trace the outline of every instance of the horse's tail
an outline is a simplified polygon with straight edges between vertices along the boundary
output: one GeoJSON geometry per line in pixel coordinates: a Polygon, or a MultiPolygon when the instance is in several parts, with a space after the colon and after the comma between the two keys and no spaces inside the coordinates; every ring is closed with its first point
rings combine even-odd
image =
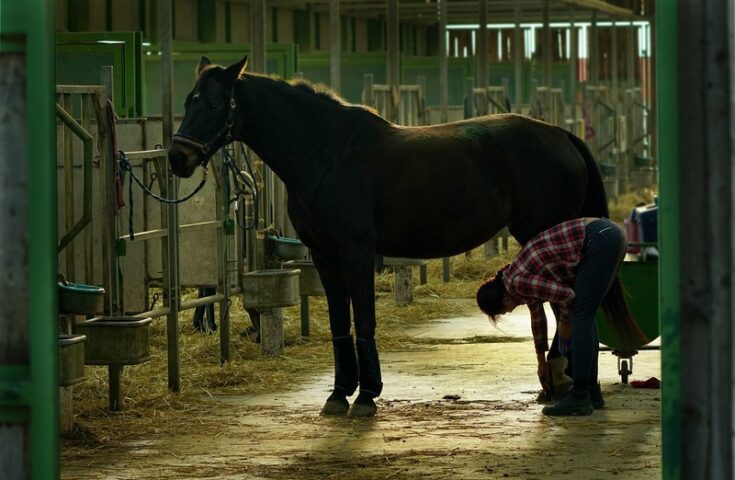
{"type": "Polygon", "coordinates": [[[601,173],[597,163],[591,153],[585,142],[571,132],[566,132],[569,138],[585,161],[588,176],[587,187],[587,191],[582,211],[582,216],[599,217],[609,217],[608,201],[605,191],[601,173]]]}
{"type": "MultiPolygon", "coordinates": [[[[616,275],[601,305],[610,329],[620,344],[620,350],[634,351],[641,346],[650,342],[637,324],[626,300],[626,293],[618,275],[616,275]]],[[[587,191],[582,211],[582,216],[599,217],[609,217],[609,208],[602,178],[598,165],[584,141],[572,133],[567,132],[569,138],[585,161],[588,174],[587,191]]]]}

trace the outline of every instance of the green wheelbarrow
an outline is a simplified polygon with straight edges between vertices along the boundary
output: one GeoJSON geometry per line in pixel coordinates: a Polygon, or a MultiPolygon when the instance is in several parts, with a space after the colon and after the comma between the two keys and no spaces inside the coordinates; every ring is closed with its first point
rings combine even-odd
{"type": "MultiPolygon", "coordinates": [[[[658,298],[658,261],[647,261],[638,260],[622,262],[619,273],[622,284],[626,292],[628,303],[636,321],[646,337],[652,341],[659,337],[658,298]]],[[[623,384],[627,384],[629,376],[633,371],[633,356],[637,354],[639,350],[654,350],[660,348],[656,346],[642,345],[633,350],[621,348],[608,325],[602,310],[598,310],[596,317],[600,343],[606,346],[600,351],[610,351],[617,357],[618,371],[623,384]]]]}

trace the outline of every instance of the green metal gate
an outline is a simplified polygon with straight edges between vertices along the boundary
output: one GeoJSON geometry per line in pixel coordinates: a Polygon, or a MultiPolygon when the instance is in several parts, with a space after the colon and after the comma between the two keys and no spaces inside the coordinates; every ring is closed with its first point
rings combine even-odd
{"type": "Polygon", "coordinates": [[[0,243],[3,267],[14,269],[3,273],[4,278],[11,277],[14,282],[0,281],[0,286],[13,288],[3,292],[8,299],[0,309],[0,478],[11,480],[24,478],[50,479],[59,477],[58,422],[58,378],[56,300],[56,229],[55,212],[56,184],[53,152],[55,147],[54,88],[54,53],[55,2],[51,0],[0,0],[0,84],[4,93],[0,121],[0,167],[2,188],[12,187],[18,196],[3,196],[0,208],[0,235],[3,240],[11,238],[20,240],[14,244],[0,243]],[[24,252],[21,256],[7,254],[19,248],[24,252]],[[13,312],[23,312],[18,316],[7,315],[13,312]],[[4,228],[11,225],[19,228],[4,228]]]}

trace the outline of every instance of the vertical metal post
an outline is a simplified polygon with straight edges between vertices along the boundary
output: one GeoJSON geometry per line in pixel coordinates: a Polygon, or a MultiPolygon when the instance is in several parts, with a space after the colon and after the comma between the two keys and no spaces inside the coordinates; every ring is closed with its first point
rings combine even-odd
{"type": "Polygon", "coordinates": [[[659,247],[660,251],[659,292],[662,374],[662,478],[674,480],[681,478],[682,456],[681,347],[680,283],[679,198],[679,152],[677,138],[679,134],[679,87],[677,2],[661,2],[656,9],[659,39],[658,43],[667,47],[657,53],[658,72],[657,105],[659,112],[658,138],[659,150],[662,156],[659,174],[659,247]]]}
{"type": "Polygon", "coordinates": [[[611,66],[612,86],[611,104],[616,110],[619,103],[620,103],[619,88],[619,63],[618,32],[617,23],[613,20],[611,28],[611,66]]]}
{"type": "Polygon", "coordinates": [[[387,108],[387,119],[393,122],[399,122],[400,96],[400,54],[399,39],[400,35],[399,10],[399,0],[387,0],[387,70],[387,77],[390,90],[388,97],[387,108]]]}
{"type": "MultiPolygon", "coordinates": [[[[162,226],[167,229],[167,235],[162,240],[164,305],[170,309],[167,315],[167,349],[168,371],[168,387],[171,392],[180,392],[180,369],[178,315],[180,300],[179,270],[178,233],[178,207],[174,204],[170,204],[165,207],[165,212],[162,216],[162,226]]],[[[169,147],[173,132],[172,87],[173,71],[172,48],[172,0],[158,0],[159,37],[162,54],[161,62],[162,82],[162,110],[163,144],[165,148],[169,147]]],[[[178,182],[169,169],[165,167],[166,195],[173,198],[177,197],[178,191],[178,182]]]]}
{"type": "Polygon", "coordinates": [[[330,10],[330,83],[331,88],[339,93],[341,89],[341,27],[340,4],[340,0],[330,0],[329,6],[330,10]]]}
{"type": "Polygon", "coordinates": [[[523,98],[523,81],[522,74],[524,49],[522,48],[523,40],[522,32],[520,23],[521,21],[521,4],[520,0],[515,0],[514,5],[514,16],[515,20],[514,35],[514,67],[515,103],[516,113],[522,114],[523,98]]]}
{"type": "Polygon", "coordinates": [[[123,365],[119,364],[110,364],[108,367],[109,407],[111,411],[118,411],[122,410],[123,399],[121,389],[121,382],[123,369],[123,365]]]}
{"type": "Polygon", "coordinates": [[[571,109],[571,116],[574,128],[576,128],[577,114],[577,91],[579,63],[578,52],[578,32],[575,23],[575,17],[576,9],[572,8],[570,13],[571,17],[570,34],[570,69],[569,82],[571,109]]]}
{"type": "Polygon", "coordinates": [[[476,114],[483,114],[484,106],[487,104],[486,97],[483,98],[483,105],[480,112],[475,112],[474,105],[475,105],[474,98],[474,89],[475,83],[474,78],[470,77],[465,79],[464,91],[465,89],[465,96],[464,113],[463,118],[467,119],[470,118],[475,117],[476,114]]]}
{"type": "Polygon", "coordinates": [[[161,52],[162,113],[163,145],[168,150],[173,133],[173,111],[172,104],[173,68],[172,49],[173,33],[172,0],[158,0],[159,37],[161,52]]]}
{"type": "Polygon", "coordinates": [[[440,122],[445,124],[448,120],[448,63],[447,40],[447,17],[448,0],[438,0],[437,3],[439,11],[439,47],[438,51],[439,59],[439,77],[440,99],[440,122]]]}
{"type": "MultiPolygon", "coordinates": [[[[64,128],[62,133],[63,143],[64,197],[64,224],[67,231],[71,230],[75,222],[75,197],[74,178],[75,174],[74,169],[74,146],[72,142],[72,131],[68,128],[64,128]]],[[[65,262],[65,270],[66,278],[70,281],[77,281],[75,265],[76,263],[75,246],[75,242],[71,240],[64,252],[65,262]]],[[[73,114],[72,94],[60,94],[63,109],[73,114]]]]}
{"type": "Polygon", "coordinates": [[[593,10],[592,14],[591,25],[588,31],[589,33],[588,63],[589,69],[589,77],[593,86],[597,87],[599,83],[600,60],[599,57],[599,38],[597,20],[597,11],[593,10]]]}
{"type": "MultiPolygon", "coordinates": [[[[84,229],[84,267],[85,271],[84,276],[84,282],[88,284],[95,284],[94,253],[94,232],[91,224],[84,229]]],[[[94,110],[92,103],[92,95],[88,94],[81,95],[82,107],[82,126],[86,131],[91,132],[91,121],[94,110]]],[[[85,202],[91,202],[91,198],[85,197],[85,202]]],[[[91,188],[89,193],[84,195],[91,195],[91,188]]],[[[88,167],[85,163],[84,168],[87,169],[88,167]]]]}
{"type": "MultiPolygon", "coordinates": [[[[250,0],[250,14],[251,54],[249,60],[249,67],[253,72],[262,73],[266,73],[266,19],[265,0],[250,0]]],[[[253,154],[252,159],[255,165],[260,165],[263,177],[264,186],[258,198],[259,202],[259,211],[266,224],[273,223],[273,207],[275,202],[274,183],[275,174],[253,154]]]]}
{"type": "MultiPolygon", "coordinates": [[[[111,132],[115,127],[114,122],[106,113],[106,105],[103,105],[105,127],[104,132],[105,138],[104,149],[101,153],[100,166],[100,174],[104,187],[102,194],[103,203],[102,210],[102,220],[103,240],[102,244],[103,266],[103,282],[106,298],[105,310],[108,315],[116,315],[120,313],[120,298],[119,293],[120,283],[116,242],[117,235],[116,228],[117,204],[116,203],[115,176],[116,154],[112,140],[111,132]]],[[[112,101],[114,89],[113,78],[113,66],[102,66],[100,75],[102,84],[105,88],[103,102],[112,101]]]]}
{"type": "Polygon", "coordinates": [[[362,103],[370,107],[374,107],[373,90],[373,74],[363,74],[363,84],[362,103]]]}
{"type": "Polygon", "coordinates": [[[219,313],[220,363],[223,364],[230,359],[230,333],[229,310],[230,299],[229,270],[229,244],[228,237],[229,233],[225,228],[225,222],[229,220],[227,215],[229,198],[227,198],[225,185],[229,182],[229,171],[223,166],[220,176],[222,180],[216,183],[216,190],[215,194],[216,202],[216,218],[222,227],[216,230],[217,242],[218,280],[217,291],[224,295],[224,300],[219,303],[219,313]]]}
{"type": "Polygon", "coordinates": [[[635,56],[636,54],[634,49],[635,45],[635,27],[632,22],[631,22],[626,30],[626,74],[627,80],[626,85],[628,89],[633,89],[635,86],[635,56]]]}
{"type": "MultiPolygon", "coordinates": [[[[477,87],[485,89],[488,85],[488,34],[487,25],[488,21],[487,8],[487,0],[479,0],[479,27],[477,41],[477,72],[476,76],[477,80],[477,87]]],[[[487,111],[481,111],[482,114],[487,114],[487,111]]]]}
{"type": "Polygon", "coordinates": [[[416,75],[416,82],[420,88],[420,98],[421,100],[418,106],[423,108],[419,111],[420,117],[419,116],[420,125],[427,125],[430,123],[430,119],[428,117],[428,112],[425,106],[426,90],[426,79],[425,75],[416,75]]]}
{"type": "Polygon", "coordinates": [[[251,54],[249,60],[249,66],[252,71],[259,73],[265,73],[266,69],[266,49],[265,26],[266,19],[265,0],[251,0],[250,4],[251,54]]]}
{"type": "Polygon", "coordinates": [[[58,426],[58,345],[56,285],[57,264],[56,153],[54,70],[54,44],[55,2],[48,0],[30,0],[23,2],[0,0],[1,21],[0,36],[0,237],[0,266],[3,270],[0,287],[13,292],[13,298],[0,307],[0,415],[0,476],[7,480],[59,478],[58,426]]]}
{"type": "MultiPolygon", "coordinates": [[[[552,42],[552,37],[550,25],[549,11],[550,7],[550,0],[543,0],[543,8],[542,12],[543,22],[543,39],[544,37],[542,54],[543,70],[543,85],[549,88],[551,88],[552,79],[551,68],[553,53],[552,42]]],[[[546,106],[547,112],[550,108],[550,104],[548,101],[546,106]]]]}

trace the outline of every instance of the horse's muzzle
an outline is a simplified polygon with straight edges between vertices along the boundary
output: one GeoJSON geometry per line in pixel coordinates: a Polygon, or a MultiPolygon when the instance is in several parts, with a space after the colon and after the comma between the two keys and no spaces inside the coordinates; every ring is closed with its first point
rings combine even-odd
{"type": "Polygon", "coordinates": [[[171,170],[176,176],[186,178],[191,177],[200,163],[198,160],[198,155],[192,150],[186,147],[175,144],[173,144],[168,151],[168,159],[171,170]]]}

